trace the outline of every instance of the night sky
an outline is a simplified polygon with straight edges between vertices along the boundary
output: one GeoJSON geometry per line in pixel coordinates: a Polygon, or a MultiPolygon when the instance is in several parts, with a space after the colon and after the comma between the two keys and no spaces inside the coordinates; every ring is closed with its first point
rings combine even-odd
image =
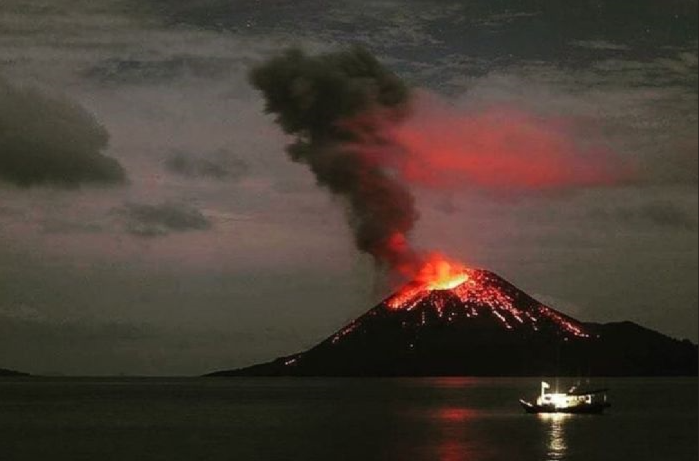
{"type": "Polygon", "coordinates": [[[314,55],[362,45],[418,92],[448,101],[454,111],[467,115],[502,107],[561,123],[570,134],[572,146],[596,146],[634,170],[633,176],[609,183],[502,192],[477,187],[413,188],[420,216],[411,238],[418,247],[439,250],[471,266],[491,269],[547,304],[584,321],[633,321],[678,338],[698,339],[697,0],[582,0],[569,7],[559,0],[429,0],[293,0],[1,0],[0,5],[0,366],[36,373],[174,375],[193,374],[250,364],[307,349],[374,305],[392,291],[370,257],[355,249],[342,202],[317,185],[308,169],[289,160],[284,150],[291,140],[264,111],[263,96],[247,81],[250,69],[293,44],[314,55]]]}

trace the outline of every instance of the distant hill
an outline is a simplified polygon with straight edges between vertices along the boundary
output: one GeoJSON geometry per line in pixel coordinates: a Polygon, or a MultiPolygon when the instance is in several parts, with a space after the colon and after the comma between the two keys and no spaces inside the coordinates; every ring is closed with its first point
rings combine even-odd
{"type": "Polygon", "coordinates": [[[28,374],[19,372],[17,371],[0,368],[0,377],[24,376],[28,376],[28,374]]]}
{"type": "Polygon", "coordinates": [[[434,289],[409,285],[323,342],[308,351],[247,368],[213,373],[209,376],[548,376],[696,376],[698,367],[697,346],[688,341],[679,341],[630,322],[603,324],[582,323],[542,304],[492,272],[470,269],[462,284],[448,289],[434,289]]]}

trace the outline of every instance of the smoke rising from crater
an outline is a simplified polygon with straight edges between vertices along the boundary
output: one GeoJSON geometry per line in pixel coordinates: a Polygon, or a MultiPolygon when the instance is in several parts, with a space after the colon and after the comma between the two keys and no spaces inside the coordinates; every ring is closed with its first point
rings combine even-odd
{"type": "Polygon", "coordinates": [[[405,276],[414,277],[427,257],[416,252],[407,238],[419,218],[411,186],[447,191],[476,189],[496,196],[563,192],[575,189],[611,186],[631,179],[635,173],[633,165],[625,164],[607,148],[582,139],[576,121],[565,116],[541,116],[519,108],[497,105],[484,109],[455,108],[437,96],[419,91],[413,92],[394,74],[385,68],[367,50],[354,49],[312,57],[299,50],[291,50],[255,68],[250,75],[251,83],[265,95],[267,112],[273,114],[285,132],[296,137],[287,150],[294,162],[307,164],[321,185],[346,202],[357,246],[360,250],[373,256],[377,262],[405,276]]]}
{"type": "Polygon", "coordinates": [[[382,137],[384,120],[398,122],[406,117],[409,111],[410,92],[407,86],[394,74],[385,68],[368,52],[358,47],[351,50],[310,57],[299,50],[290,50],[254,69],[250,76],[251,83],[265,94],[267,112],[276,115],[276,119],[285,132],[297,138],[287,149],[292,161],[308,165],[319,183],[345,202],[357,247],[374,258],[378,264],[395,269],[413,262],[415,256],[407,244],[407,235],[413,228],[418,216],[413,197],[409,189],[396,177],[386,169],[381,156],[368,156],[362,147],[363,139],[379,145],[387,141],[382,137]],[[378,112],[382,117],[373,117],[378,112]]]}

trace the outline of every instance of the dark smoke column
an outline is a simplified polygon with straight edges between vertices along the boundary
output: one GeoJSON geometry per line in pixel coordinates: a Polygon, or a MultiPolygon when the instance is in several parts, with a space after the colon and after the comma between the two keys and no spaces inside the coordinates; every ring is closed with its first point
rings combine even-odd
{"type": "Polygon", "coordinates": [[[409,190],[386,169],[381,149],[362,149],[366,139],[374,146],[389,142],[382,135],[382,126],[400,121],[407,115],[410,98],[409,89],[397,76],[385,68],[366,50],[354,48],[348,51],[309,57],[300,50],[290,50],[252,70],[249,81],[265,95],[267,112],[276,115],[276,120],[285,132],[297,138],[287,150],[293,161],[308,165],[321,185],[346,201],[350,221],[358,248],[374,257],[377,263],[393,270],[408,273],[417,259],[406,240],[418,217],[413,197],[409,190]]]}

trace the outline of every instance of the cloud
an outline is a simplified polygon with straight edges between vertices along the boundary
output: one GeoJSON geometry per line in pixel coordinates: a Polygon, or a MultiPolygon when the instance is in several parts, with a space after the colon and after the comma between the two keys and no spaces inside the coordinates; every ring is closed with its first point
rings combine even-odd
{"type": "MultiPolygon", "coordinates": [[[[616,31],[629,28],[616,17],[605,19],[604,31],[594,22],[584,24],[552,21],[548,13],[494,29],[486,21],[506,8],[506,4],[383,0],[325,2],[316,16],[298,6],[320,4],[314,0],[291,2],[247,0],[127,0],[137,6],[123,9],[126,0],[0,0],[0,72],[13,82],[60,89],[88,105],[110,132],[110,154],[129,168],[131,188],[89,191],[81,194],[38,188],[29,191],[0,185],[0,301],[9,310],[26,303],[57,322],[83,315],[98,324],[84,327],[99,333],[79,333],[77,327],[41,323],[34,329],[17,320],[0,332],[0,365],[35,372],[55,370],[75,374],[119,373],[188,374],[259,361],[303,348],[378,301],[368,261],[354,257],[340,211],[315,187],[312,175],[278,155],[287,140],[261,116],[260,101],[245,82],[244,60],[255,62],[290,42],[318,51],[356,41],[366,44],[410,82],[446,94],[458,107],[482,109],[495,100],[551,117],[574,117],[604,129],[601,137],[584,137],[596,143],[611,138],[613,151],[642,163],[653,183],[619,191],[613,188],[553,197],[524,198],[513,203],[466,193],[454,193],[450,216],[427,206],[414,240],[456,254],[468,263],[496,270],[532,293],[543,293],[578,305],[583,319],[605,321],[629,318],[677,336],[697,337],[697,234],[615,216],[593,221],[586,210],[603,205],[635,209],[652,200],[677,203],[687,195],[696,197],[696,69],[680,72],[696,60],[696,28],[684,27],[696,13],[658,26],[643,20],[636,35],[616,31]],[[105,213],[128,202],[158,204],[175,197],[193,197],[217,231],[185,233],[150,239],[127,235],[126,216],[105,213]],[[209,158],[222,145],[248,158],[256,173],[237,188],[233,201],[228,183],[212,179],[187,179],[166,171],[163,161],[178,147],[188,156],[209,158]],[[101,331],[100,325],[127,320],[174,330],[148,340],[130,341],[128,331],[118,334],[101,331]],[[571,44],[582,38],[632,46],[630,51],[593,50],[571,44]],[[298,330],[296,340],[266,333],[266,326],[298,330]],[[156,18],[137,16],[146,4],[157,6],[156,18]],[[84,222],[104,226],[100,234],[81,229],[84,222]],[[687,47],[674,39],[666,40],[664,33],[695,41],[687,47]],[[213,333],[221,325],[230,340],[213,333]],[[227,239],[216,239],[225,226],[227,239]]],[[[443,192],[420,191],[418,201],[438,202],[443,192]]],[[[570,7],[557,0],[562,16],[570,7]]],[[[679,205],[689,214],[691,201],[679,205]]]]}
{"type": "Polygon", "coordinates": [[[676,228],[686,230],[696,230],[697,226],[696,217],[669,203],[654,203],[640,209],[637,215],[638,217],[655,224],[659,226],[676,228]]]}
{"type": "Polygon", "coordinates": [[[155,205],[148,204],[130,203],[116,211],[124,220],[126,230],[133,235],[146,238],[158,237],[176,233],[209,230],[212,226],[212,222],[199,210],[188,205],[171,202],[167,202],[155,205]]]}
{"type": "Polygon", "coordinates": [[[602,210],[598,210],[593,213],[594,217],[598,217],[615,220],[621,222],[642,225],[647,225],[684,231],[695,231],[698,226],[696,213],[689,211],[678,205],[668,201],[658,201],[635,206],[620,206],[602,210]]]}
{"type": "MultiPolygon", "coordinates": [[[[539,114],[547,118],[572,120],[580,129],[580,138],[585,144],[605,146],[636,165],[638,182],[651,186],[697,186],[697,73],[696,60],[689,56],[696,53],[696,45],[680,52],[669,50],[664,58],[651,60],[605,59],[597,61],[588,68],[571,72],[562,67],[543,62],[531,62],[509,67],[506,72],[500,69],[478,78],[454,77],[451,82],[455,92],[464,93],[456,104],[472,108],[482,108],[491,105],[508,105],[539,114]]],[[[443,64],[448,68],[442,75],[467,75],[468,63],[455,61],[443,64]]]]}
{"type": "Polygon", "coordinates": [[[78,221],[62,218],[55,217],[42,220],[41,225],[43,233],[48,234],[94,234],[103,232],[105,229],[99,222],[91,221],[78,221]]]}
{"type": "Polygon", "coordinates": [[[235,64],[235,60],[221,57],[204,57],[188,55],[178,55],[158,60],[134,59],[126,59],[112,58],[99,63],[93,66],[84,73],[85,77],[107,84],[165,84],[184,77],[201,78],[220,78],[230,74],[235,64]]]}
{"type": "Polygon", "coordinates": [[[238,158],[232,158],[224,151],[219,151],[215,153],[207,155],[191,155],[181,151],[174,151],[165,162],[165,166],[168,171],[174,174],[191,179],[202,178],[220,180],[236,180],[242,178],[249,170],[249,164],[243,160],[238,158]]]}
{"type": "Polygon", "coordinates": [[[45,315],[34,307],[24,304],[20,304],[12,307],[12,308],[0,306],[0,318],[4,317],[10,319],[22,321],[44,322],[46,319],[45,315]]]}
{"type": "Polygon", "coordinates": [[[541,12],[517,12],[505,11],[507,12],[488,15],[480,19],[473,20],[475,23],[481,26],[488,28],[497,29],[509,26],[518,21],[539,16],[540,16],[541,12]]]}
{"type": "Polygon", "coordinates": [[[602,40],[577,40],[572,42],[572,46],[598,51],[629,51],[631,48],[628,46],[623,44],[602,40]]]}
{"type": "Polygon", "coordinates": [[[125,171],[117,161],[104,155],[109,139],[107,131],[85,109],[70,101],[45,95],[33,89],[14,86],[0,79],[0,181],[5,181],[21,187],[52,185],[67,187],[76,187],[86,184],[115,184],[124,183],[126,179],[125,171]]]}

